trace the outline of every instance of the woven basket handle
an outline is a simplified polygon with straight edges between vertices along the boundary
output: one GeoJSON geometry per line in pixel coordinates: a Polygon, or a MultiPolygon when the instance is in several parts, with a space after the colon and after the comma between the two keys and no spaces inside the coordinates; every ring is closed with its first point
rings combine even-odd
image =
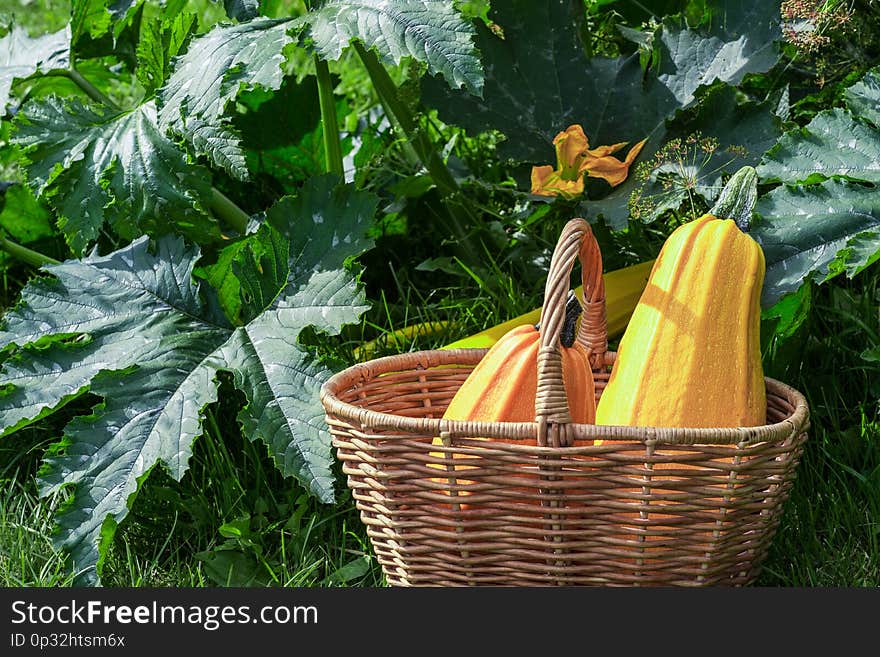
{"type": "Polygon", "coordinates": [[[566,425],[572,423],[563,380],[560,335],[563,327],[571,272],[576,259],[580,260],[584,299],[584,308],[577,337],[578,342],[589,350],[591,366],[595,369],[603,366],[607,344],[607,333],[604,280],[602,274],[601,252],[588,222],[578,217],[568,222],[562,231],[553,254],[547,278],[540,322],[541,339],[538,355],[537,390],[535,412],[538,429],[538,444],[542,446],[567,446],[571,444],[566,425]]]}

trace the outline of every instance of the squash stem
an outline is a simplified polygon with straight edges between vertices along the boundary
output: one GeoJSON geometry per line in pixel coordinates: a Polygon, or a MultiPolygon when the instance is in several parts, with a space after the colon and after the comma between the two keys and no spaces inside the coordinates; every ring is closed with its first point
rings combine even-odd
{"type": "Polygon", "coordinates": [[[23,246],[5,237],[0,236],[0,249],[22,262],[37,268],[47,265],[51,265],[60,264],[60,261],[23,246]]]}
{"type": "Polygon", "coordinates": [[[751,216],[757,201],[757,172],[752,166],[744,166],[735,173],[724,187],[717,200],[709,212],[713,216],[720,219],[732,219],[743,233],[748,232],[750,225],[751,216]]]}
{"type": "Polygon", "coordinates": [[[53,71],[46,75],[58,75],[66,77],[73,82],[91,99],[115,110],[121,109],[120,106],[102,92],[84,77],[81,73],[71,66],[71,68],[57,71],[53,71]]]}
{"type": "Polygon", "coordinates": [[[353,46],[365,67],[382,105],[389,114],[389,118],[400,127],[422,164],[427,170],[444,200],[451,222],[451,227],[460,247],[471,262],[477,261],[477,255],[467,238],[466,225],[477,225],[477,219],[467,205],[462,202],[460,187],[428,136],[420,128],[410,110],[400,98],[397,87],[384,67],[373,52],[365,48],[361,42],[354,40],[353,46]]]}
{"type": "Polygon", "coordinates": [[[333,89],[328,63],[315,55],[314,59],[318,84],[318,91],[321,116],[324,148],[327,172],[344,178],[344,168],[339,135],[339,129],[337,120],[333,89]]]}
{"type": "Polygon", "coordinates": [[[245,235],[247,231],[247,226],[250,219],[249,215],[223,193],[212,186],[209,201],[209,207],[221,220],[234,229],[241,235],[245,235]]]}

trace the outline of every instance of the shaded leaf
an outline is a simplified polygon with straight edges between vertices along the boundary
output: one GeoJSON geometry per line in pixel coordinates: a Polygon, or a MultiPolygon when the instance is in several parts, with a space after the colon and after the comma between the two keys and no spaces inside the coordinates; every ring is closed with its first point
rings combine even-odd
{"type": "Polygon", "coordinates": [[[152,101],[128,111],[86,106],[78,100],[51,98],[29,103],[17,118],[14,141],[26,149],[28,181],[38,194],[46,197],[58,212],[60,226],[73,250],[80,254],[94,241],[105,222],[110,222],[119,235],[130,237],[146,232],[177,232],[200,240],[213,238],[219,234],[215,221],[199,208],[211,189],[207,170],[187,162],[185,155],[163,133],[156,122],[156,110],[152,101]]]}
{"type": "Polygon", "coordinates": [[[296,144],[308,133],[314,130],[320,124],[320,110],[316,77],[309,75],[298,82],[291,77],[285,79],[280,88],[274,92],[257,91],[244,93],[239,96],[237,103],[247,109],[234,116],[234,128],[240,132],[245,148],[265,151],[282,146],[296,144]]]}
{"type": "Polygon", "coordinates": [[[223,0],[224,8],[228,17],[241,22],[249,21],[259,15],[259,10],[260,0],[223,0]]]}
{"type": "Polygon", "coordinates": [[[323,580],[322,585],[325,586],[340,585],[362,577],[370,571],[371,560],[369,556],[364,555],[356,558],[348,562],[331,573],[323,580]]]}
{"type": "Polygon", "coordinates": [[[0,225],[15,241],[26,244],[55,234],[49,210],[35,198],[30,189],[21,184],[15,184],[8,188],[3,195],[3,205],[0,214],[0,225]]]}
{"type": "MultiPolygon", "coordinates": [[[[637,161],[650,161],[666,138],[667,121],[696,102],[698,90],[719,80],[736,85],[746,73],[769,69],[779,56],[773,44],[779,30],[768,16],[777,15],[779,2],[717,3],[717,21],[707,30],[690,30],[677,21],[667,21],[655,32],[654,42],[661,52],[660,70],[643,71],[638,53],[616,58],[586,58],[578,37],[577,21],[582,9],[581,3],[551,1],[503,0],[492,3],[491,18],[502,27],[503,38],[485,26],[477,23],[477,43],[486,71],[483,99],[450,90],[429,76],[422,81],[423,101],[436,108],[444,121],[462,126],[472,133],[496,129],[508,138],[498,145],[498,155],[519,162],[542,164],[554,161],[553,137],[570,125],[582,125],[592,146],[649,139],[637,161]]],[[[623,228],[627,219],[627,203],[635,185],[625,183],[608,194],[599,205],[585,204],[594,214],[599,211],[613,228],[623,228]]]]}
{"type": "Polygon", "coordinates": [[[874,187],[836,180],[829,180],[817,185],[798,187],[781,186],[758,200],[756,212],[760,219],[749,233],[762,245],[767,266],[762,302],[768,308],[785,294],[797,290],[807,277],[819,282],[844,271],[851,277],[876,259],[880,250],[880,197],[874,187]]]}
{"type": "Polygon", "coordinates": [[[764,72],[773,67],[780,57],[777,42],[781,38],[780,15],[780,2],[757,0],[750,1],[727,0],[710,4],[715,5],[710,28],[706,31],[688,30],[681,19],[667,19],[658,37],[661,63],[658,80],[672,92],[680,106],[690,105],[699,87],[713,84],[718,81],[736,85],[746,74],[764,72]]]}
{"type": "Polygon", "coordinates": [[[861,354],[861,358],[868,362],[880,362],[880,347],[875,347],[864,350],[861,354]]]}
{"type": "Polygon", "coordinates": [[[848,88],[845,92],[846,103],[853,113],[871,122],[880,129],[880,67],[876,67],[867,73],[862,80],[848,88]]]}
{"type": "Polygon", "coordinates": [[[430,73],[442,75],[451,87],[464,87],[470,94],[481,95],[483,85],[483,71],[473,40],[474,30],[470,22],[463,18],[453,3],[441,0],[401,0],[391,3],[384,0],[330,0],[303,18],[310,26],[309,34],[317,51],[326,59],[337,60],[352,40],[358,39],[368,48],[375,48],[380,58],[388,64],[399,64],[403,57],[409,56],[427,64],[430,73]]]}
{"type": "Polygon", "coordinates": [[[239,179],[247,179],[248,173],[239,138],[224,115],[228,104],[234,100],[242,89],[258,86],[276,91],[282,83],[283,73],[281,66],[285,58],[282,50],[293,40],[288,34],[290,21],[259,18],[243,24],[218,26],[191,42],[185,54],[175,60],[173,73],[159,92],[159,125],[185,136],[198,152],[239,179]]]}
{"type": "Polygon", "coordinates": [[[253,553],[234,549],[222,547],[214,550],[200,552],[195,555],[203,564],[207,577],[219,586],[238,587],[269,586],[272,582],[264,567],[253,553]]]}
{"type": "MultiPolygon", "coordinates": [[[[483,100],[450,90],[428,77],[423,82],[424,99],[440,111],[441,118],[476,132],[496,128],[510,138],[498,147],[502,155],[518,161],[538,163],[553,161],[553,137],[569,125],[581,124],[593,144],[611,144],[651,137],[655,147],[664,131],[665,120],[678,110],[692,103],[696,89],[717,79],[737,84],[746,72],[769,68],[776,60],[764,55],[771,47],[761,39],[774,37],[774,30],[764,29],[737,35],[723,28],[723,19],[708,35],[668,23],[659,30],[656,38],[663,44],[665,61],[661,76],[641,71],[638,54],[616,58],[586,58],[577,36],[577,3],[550,1],[504,0],[492,3],[491,17],[503,28],[503,38],[477,23],[477,44],[487,73],[483,100]],[[761,57],[752,63],[749,53],[761,53],[761,57]],[[694,45],[702,41],[710,46],[702,49],[694,45]]],[[[750,2],[744,16],[737,3],[731,3],[734,27],[744,25],[753,12],[767,14],[779,3],[750,2]]]]}

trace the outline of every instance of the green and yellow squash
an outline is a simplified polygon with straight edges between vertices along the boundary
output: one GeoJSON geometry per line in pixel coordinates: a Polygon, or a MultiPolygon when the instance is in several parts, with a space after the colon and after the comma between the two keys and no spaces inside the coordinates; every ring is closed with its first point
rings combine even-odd
{"type": "Polygon", "coordinates": [[[723,211],[740,219],[739,223],[708,214],[677,228],[664,243],[617,351],[617,355],[608,384],[597,406],[596,424],[609,425],[677,427],[730,427],[762,425],[766,420],[766,397],[760,350],[760,300],[766,265],[761,247],[743,230],[746,206],[751,213],[754,170],[745,170],[729,183],[722,200],[733,204],[723,211]]]}

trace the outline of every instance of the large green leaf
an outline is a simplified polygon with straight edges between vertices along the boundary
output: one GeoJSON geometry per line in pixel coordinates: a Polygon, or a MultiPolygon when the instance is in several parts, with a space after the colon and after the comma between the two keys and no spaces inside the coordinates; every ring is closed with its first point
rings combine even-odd
{"type": "Polygon", "coordinates": [[[779,58],[778,41],[781,35],[779,2],[762,0],[723,0],[707,3],[713,5],[713,16],[708,30],[688,30],[681,20],[668,20],[658,34],[660,60],[659,81],[672,92],[680,105],[686,106],[692,102],[698,89],[717,81],[736,84],[747,74],[764,72],[773,67],[779,58]]]}
{"type": "Polygon", "coordinates": [[[469,93],[480,95],[483,87],[483,71],[473,40],[474,30],[470,22],[466,21],[452,3],[445,0],[402,0],[391,3],[384,0],[329,0],[303,18],[310,26],[309,34],[316,49],[325,58],[336,61],[352,40],[357,39],[368,48],[375,48],[382,60],[390,64],[398,64],[406,55],[427,64],[429,72],[443,76],[450,85],[466,89],[469,93]]]}
{"type": "Polygon", "coordinates": [[[854,113],[872,122],[876,126],[880,127],[880,68],[876,68],[866,74],[861,81],[847,89],[845,95],[847,104],[854,113]]]}
{"type": "Polygon", "coordinates": [[[578,37],[577,15],[582,4],[555,0],[501,0],[492,3],[491,18],[502,27],[503,37],[477,23],[477,45],[483,57],[486,75],[483,99],[450,90],[428,77],[423,82],[424,100],[439,110],[441,118],[476,132],[495,128],[509,137],[500,147],[500,154],[517,161],[540,163],[553,162],[552,140],[559,131],[576,122],[583,126],[593,145],[662,137],[666,119],[693,101],[697,89],[718,80],[737,84],[746,73],[769,68],[776,60],[768,41],[777,33],[763,24],[777,2],[753,2],[719,4],[717,26],[706,33],[668,22],[658,29],[655,39],[662,45],[663,63],[660,74],[642,71],[638,54],[616,58],[586,58],[578,37]],[[748,25],[753,18],[762,29],[738,34],[723,28],[726,14],[732,14],[736,26],[748,25]]]}
{"type": "Polygon", "coordinates": [[[807,126],[785,134],[766,155],[758,168],[758,172],[764,182],[807,183],[817,182],[829,177],[842,177],[857,180],[880,182],[880,131],[855,117],[847,110],[836,108],[819,113],[807,126]]]}
{"type": "Polygon", "coordinates": [[[876,185],[880,180],[880,128],[862,120],[858,113],[865,112],[869,121],[876,120],[876,108],[880,106],[880,87],[877,83],[878,69],[874,69],[861,81],[846,90],[845,97],[850,110],[837,108],[820,112],[806,127],[786,133],[766,155],[757,170],[764,182],[800,183],[778,187],[759,200],[756,211],[760,218],[752,232],[764,249],[768,268],[764,291],[764,303],[768,305],[798,288],[807,278],[820,282],[842,273],[852,277],[880,258],[880,207],[876,185]]]}
{"type": "Polygon", "coordinates": [[[17,242],[26,244],[55,234],[52,223],[51,215],[47,207],[36,199],[30,189],[24,185],[16,183],[8,188],[3,194],[2,207],[0,214],[0,226],[17,242]]]}
{"type": "Polygon", "coordinates": [[[218,235],[217,223],[200,209],[210,189],[209,175],[205,169],[188,162],[184,153],[165,136],[157,124],[155,104],[150,101],[130,111],[112,110],[99,106],[86,106],[76,99],[63,100],[51,97],[29,103],[16,119],[15,141],[26,149],[28,180],[37,193],[46,197],[58,212],[60,225],[74,251],[80,253],[95,239],[106,222],[110,221],[119,234],[130,237],[146,232],[176,232],[201,240],[218,235]]]}
{"type": "Polygon", "coordinates": [[[291,26],[289,20],[256,19],[243,24],[218,26],[206,34],[192,41],[185,54],[175,60],[173,73],[159,92],[159,125],[185,136],[198,152],[240,179],[247,179],[248,173],[239,138],[225,116],[227,106],[243,89],[257,86],[276,91],[283,81],[282,64],[285,58],[283,50],[292,40],[288,33],[291,26]]]}
{"type": "Polygon", "coordinates": [[[300,198],[285,200],[249,240],[255,245],[274,244],[273,253],[283,256],[273,272],[260,271],[246,248],[236,260],[249,285],[258,281],[267,305],[259,309],[251,306],[254,316],[243,326],[233,327],[191,276],[200,253],[172,236],[160,239],[153,254],[145,237],[108,256],[94,255],[47,268],[52,276],[32,281],[24,290],[21,303],[6,315],[0,348],[12,350],[0,376],[0,426],[6,434],[29,423],[89,390],[103,399],[92,415],[74,418],[41,473],[45,494],[74,484],[73,500],[58,514],[58,542],[71,556],[82,582],[98,582],[100,560],[117,524],[126,516],[141,480],[159,463],[178,480],[186,470],[194,439],[201,433],[201,409],[217,397],[215,379],[219,370],[229,371],[248,401],[238,416],[248,437],[264,442],[284,475],[293,475],[325,502],[333,499],[332,455],[317,391],[329,373],[297,340],[307,325],[332,335],[366,311],[363,294],[343,263],[371,245],[364,236],[378,203],[370,194],[336,186],[334,177],[312,180],[300,198]]]}
{"type": "Polygon", "coordinates": [[[70,42],[71,36],[70,25],[56,32],[30,39],[25,29],[14,24],[10,32],[0,39],[0,118],[4,115],[9,102],[10,92],[14,80],[27,78],[36,73],[46,73],[52,70],[65,69],[70,65],[70,42]]]}
{"type": "Polygon", "coordinates": [[[876,259],[880,250],[880,197],[875,188],[846,181],[829,180],[817,185],[802,187],[781,186],[758,200],[756,211],[760,218],[750,233],[762,246],[767,266],[762,303],[766,308],[779,300],[783,295],[796,290],[808,277],[820,282],[842,271],[852,276],[876,259]]]}

